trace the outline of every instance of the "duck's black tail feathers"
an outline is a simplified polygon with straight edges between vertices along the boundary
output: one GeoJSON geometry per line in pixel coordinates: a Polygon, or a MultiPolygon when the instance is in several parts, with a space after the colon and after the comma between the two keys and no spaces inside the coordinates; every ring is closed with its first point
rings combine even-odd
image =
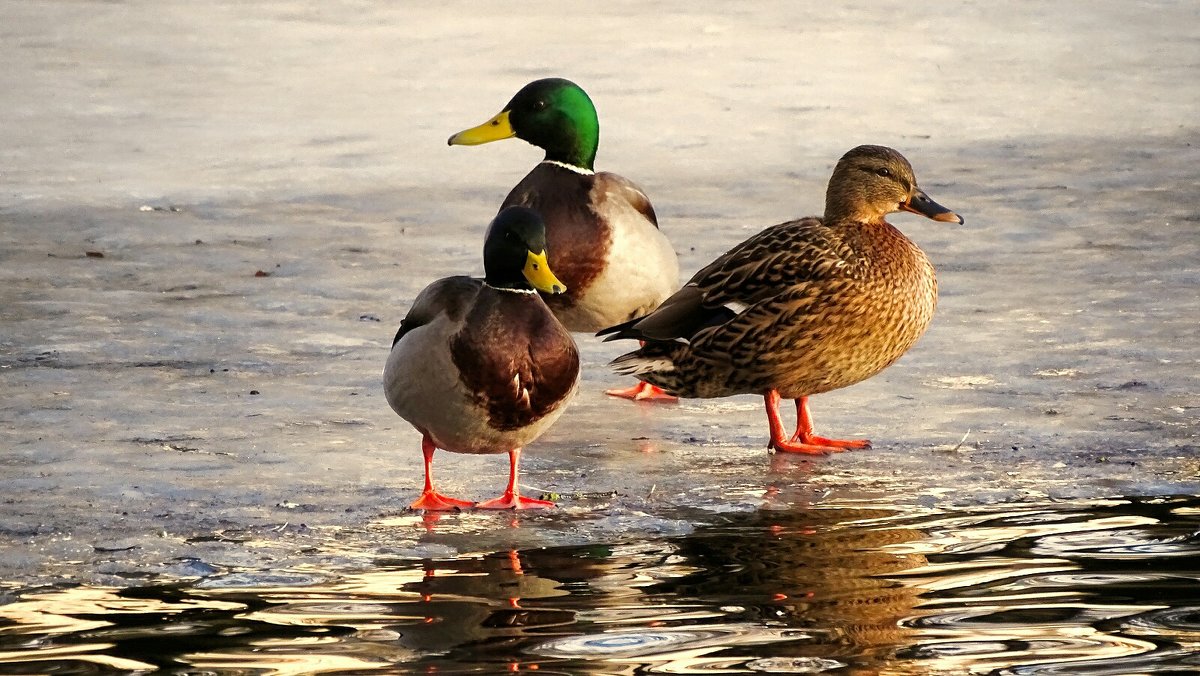
{"type": "Polygon", "coordinates": [[[607,336],[605,342],[621,339],[635,339],[644,340],[644,338],[638,330],[633,327],[643,318],[639,317],[598,331],[595,335],[599,337],[607,336]]]}

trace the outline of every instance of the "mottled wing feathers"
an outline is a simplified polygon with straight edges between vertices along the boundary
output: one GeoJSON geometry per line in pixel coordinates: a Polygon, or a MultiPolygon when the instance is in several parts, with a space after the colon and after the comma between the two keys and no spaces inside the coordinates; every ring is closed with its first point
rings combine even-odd
{"type": "Polygon", "coordinates": [[[703,303],[703,293],[698,287],[689,285],[682,288],[666,300],[651,314],[600,331],[597,335],[608,336],[605,341],[630,338],[645,341],[668,341],[689,338],[702,328],[726,320],[734,314],[725,307],[706,307],[703,303]]]}
{"type": "Polygon", "coordinates": [[[402,321],[393,341],[393,346],[401,340],[409,331],[432,322],[439,314],[446,314],[453,321],[460,320],[483,286],[482,280],[463,276],[454,276],[441,279],[429,285],[418,295],[408,313],[402,321]]]}
{"type": "Polygon", "coordinates": [[[631,338],[653,341],[681,340],[690,341],[707,328],[720,325],[734,339],[746,339],[752,331],[765,329],[761,322],[770,321],[777,313],[790,320],[787,301],[792,300],[794,310],[801,310],[806,304],[795,304],[796,296],[804,296],[806,287],[815,290],[816,285],[851,274],[854,253],[833,230],[826,227],[815,217],[772,226],[749,238],[696,273],[689,282],[649,315],[602,331],[599,335],[611,335],[610,339],[631,338]]]}
{"type": "Polygon", "coordinates": [[[705,305],[710,307],[733,303],[747,306],[776,295],[792,286],[812,283],[847,274],[846,267],[856,258],[852,248],[841,240],[836,231],[823,225],[818,218],[806,218],[769,227],[740,244],[695,274],[688,283],[702,290],[705,305]]]}

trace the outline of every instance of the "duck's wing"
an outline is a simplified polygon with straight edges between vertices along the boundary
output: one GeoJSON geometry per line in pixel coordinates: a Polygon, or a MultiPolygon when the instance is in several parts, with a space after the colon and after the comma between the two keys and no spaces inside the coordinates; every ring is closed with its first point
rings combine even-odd
{"type": "Polygon", "coordinates": [[[440,315],[446,314],[452,322],[460,322],[483,286],[482,280],[463,276],[456,276],[441,279],[432,283],[420,292],[409,311],[402,321],[392,343],[393,347],[410,331],[433,321],[440,315]]]}
{"type": "Polygon", "coordinates": [[[595,181],[592,188],[592,199],[594,207],[598,214],[603,215],[607,209],[609,201],[617,201],[628,205],[639,213],[656,228],[659,227],[656,214],[648,197],[635,183],[620,175],[608,172],[600,172],[595,175],[595,181]]]}
{"type": "Polygon", "coordinates": [[[855,256],[853,250],[833,231],[816,218],[806,218],[769,227],[736,246],[696,273],[687,284],[647,316],[602,331],[597,335],[610,335],[609,339],[630,338],[653,341],[679,340],[687,342],[704,329],[726,323],[758,305],[785,295],[803,294],[804,288],[819,285],[833,278],[848,276],[855,256]]]}

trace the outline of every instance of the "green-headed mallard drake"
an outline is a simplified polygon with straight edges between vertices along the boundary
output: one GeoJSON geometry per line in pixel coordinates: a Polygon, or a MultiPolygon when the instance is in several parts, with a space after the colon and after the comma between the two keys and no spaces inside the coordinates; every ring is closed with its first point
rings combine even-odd
{"type": "Polygon", "coordinates": [[[877,374],[904,354],[921,336],[932,319],[938,297],[934,268],[922,250],[884,219],[887,214],[903,209],[940,221],[962,223],[962,218],[931,200],[917,185],[910,163],[896,150],[866,144],[848,151],[836,165],[828,186],[824,216],[806,218],[772,226],[747,239],[696,273],[688,283],[648,316],[600,331],[610,339],[635,338],[646,342],[641,349],[614,359],[613,367],[682,397],[721,397],[739,394],[764,395],[770,428],[770,448],[784,452],[817,453],[870,446],[868,440],[836,440],[815,436],[807,405],[807,397],[851,385],[877,374]],[[778,408],[781,398],[795,399],[798,419],[796,433],[787,440],[778,408]]]}
{"type": "Polygon", "coordinates": [[[560,416],[576,389],[579,376],[579,357],[574,341],[534,289],[557,294],[566,290],[547,264],[545,227],[538,213],[518,206],[501,211],[488,227],[484,247],[485,278],[446,277],[429,285],[417,297],[397,332],[384,372],[385,394],[390,406],[422,434],[426,484],[421,495],[410,508],[435,510],[474,506],[492,509],[547,507],[554,503],[520,496],[517,483],[521,448],[541,435],[560,416]],[[440,495],[434,489],[431,473],[433,455],[437,447],[457,453],[509,453],[510,479],[503,497],[477,504],[440,495]]]}
{"type": "MultiPolygon", "coordinates": [[[[483,124],[452,135],[447,142],[451,145],[477,145],[515,136],[546,151],[545,158],[511,190],[500,208],[516,205],[537,209],[546,223],[548,244],[555,256],[555,268],[569,289],[565,294],[545,297],[548,305],[569,330],[591,332],[647,314],[677,289],[679,277],[677,257],[665,235],[659,230],[654,209],[644,192],[630,180],[613,173],[593,171],[599,139],[599,125],[596,110],[589,96],[575,83],[558,77],[533,81],[521,89],[501,112],[483,124]]],[[[637,399],[668,398],[655,388],[643,383],[627,390],[609,390],[609,394],[637,399]]]]}

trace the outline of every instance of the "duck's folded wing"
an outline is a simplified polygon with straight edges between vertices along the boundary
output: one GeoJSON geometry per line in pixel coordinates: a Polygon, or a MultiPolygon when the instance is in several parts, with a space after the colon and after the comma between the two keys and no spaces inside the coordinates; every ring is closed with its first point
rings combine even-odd
{"type": "Polygon", "coordinates": [[[799,287],[819,284],[832,278],[848,276],[854,254],[835,233],[822,225],[819,219],[809,218],[780,224],[766,229],[743,242],[696,273],[687,284],[647,316],[603,331],[598,335],[611,335],[610,339],[627,338],[664,341],[675,340],[690,341],[699,331],[728,322],[755,306],[794,292],[799,287]]]}
{"type": "Polygon", "coordinates": [[[482,287],[482,280],[472,278],[465,276],[454,276],[435,281],[420,292],[401,324],[393,340],[393,346],[397,343],[409,332],[418,327],[428,324],[442,314],[447,314],[453,322],[461,319],[482,287]]]}
{"type": "Polygon", "coordinates": [[[658,224],[656,214],[648,197],[636,184],[622,176],[607,172],[596,173],[593,191],[596,198],[597,209],[604,210],[606,201],[614,199],[622,201],[631,206],[640,213],[657,228],[658,224]]]}

